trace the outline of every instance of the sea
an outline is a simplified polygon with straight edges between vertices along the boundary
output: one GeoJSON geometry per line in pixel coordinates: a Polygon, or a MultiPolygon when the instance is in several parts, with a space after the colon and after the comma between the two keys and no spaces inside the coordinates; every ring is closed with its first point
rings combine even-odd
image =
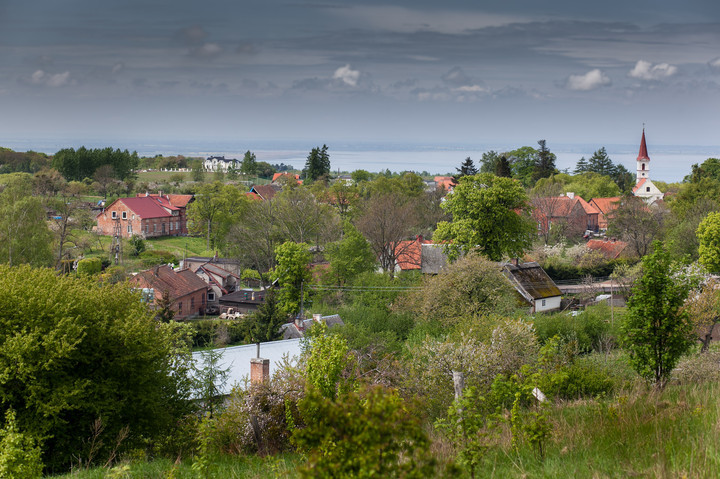
{"type": "MultiPolygon", "coordinates": [[[[63,148],[103,148],[108,146],[135,151],[142,156],[162,155],[166,156],[179,155],[190,157],[222,156],[241,159],[246,151],[251,150],[259,160],[274,164],[285,164],[301,170],[311,149],[319,145],[304,141],[202,140],[176,140],[158,141],[111,139],[90,140],[66,139],[0,139],[0,146],[19,151],[30,150],[52,154],[63,148]]],[[[497,152],[511,151],[521,146],[538,146],[515,144],[473,144],[349,142],[328,143],[332,171],[338,172],[362,169],[372,172],[388,170],[395,172],[411,171],[435,175],[454,174],[462,162],[469,157],[479,166],[483,153],[493,150],[497,152]]],[[[720,146],[664,145],[648,144],[652,179],[668,182],[680,181],[690,173],[692,164],[699,164],[711,157],[720,158],[720,146]]],[[[595,151],[603,146],[614,163],[624,165],[629,171],[634,172],[639,145],[607,144],[547,144],[556,157],[556,168],[571,172],[581,157],[589,158],[595,151]]]]}

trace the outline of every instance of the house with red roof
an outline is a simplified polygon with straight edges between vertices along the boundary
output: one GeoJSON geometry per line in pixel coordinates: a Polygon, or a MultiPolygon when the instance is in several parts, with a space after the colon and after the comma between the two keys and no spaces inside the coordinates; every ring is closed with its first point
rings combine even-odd
{"type": "Polygon", "coordinates": [[[254,185],[248,194],[248,196],[258,199],[263,200],[270,200],[277,194],[282,191],[282,187],[277,184],[270,184],[268,185],[254,185]]]}
{"type": "Polygon", "coordinates": [[[96,230],[99,234],[113,236],[118,227],[121,237],[127,238],[138,235],[144,238],[185,235],[188,233],[187,228],[186,207],[193,199],[192,195],[145,195],[134,197],[118,198],[100,212],[96,217],[97,224],[96,230]]]}
{"type": "Polygon", "coordinates": [[[395,271],[420,270],[422,269],[422,249],[423,245],[432,244],[432,241],[424,239],[422,235],[418,235],[414,240],[409,240],[397,242],[394,246],[396,261],[395,271]]]}
{"type": "Polygon", "coordinates": [[[219,300],[220,298],[237,290],[241,280],[239,276],[223,268],[214,262],[208,262],[196,268],[194,273],[208,285],[208,291],[207,302],[209,306],[219,306],[219,300]]]}
{"type": "Polygon", "coordinates": [[[606,258],[610,260],[628,256],[630,254],[628,248],[628,243],[612,238],[606,238],[600,239],[590,239],[586,244],[587,248],[593,251],[597,251],[603,254],[606,258]]]}
{"type": "Polygon", "coordinates": [[[552,208],[534,207],[532,215],[538,225],[538,230],[541,234],[554,226],[563,229],[566,236],[582,236],[586,231],[599,232],[599,211],[596,207],[570,192],[563,196],[548,198],[541,198],[534,200],[534,204],[552,204],[552,208]]]}
{"type": "Polygon", "coordinates": [[[155,307],[166,291],[171,302],[171,307],[175,312],[175,319],[181,319],[204,314],[207,306],[207,299],[208,285],[188,268],[176,272],[169,265],[162,265],[139,273],[131,278],[129,282],[136,287],[150,291],[151,306],[155,307]]]}
{"type": "Polygon", "coordinates": [[[598,225],[600,230],[607,230],[608,226],[608,222],[612,215],[612,212],[620,205],[621,197],[598,198],[592,198],[589,203],[591,205],[597,209],[600,213],[598,219],[598,225]]]}

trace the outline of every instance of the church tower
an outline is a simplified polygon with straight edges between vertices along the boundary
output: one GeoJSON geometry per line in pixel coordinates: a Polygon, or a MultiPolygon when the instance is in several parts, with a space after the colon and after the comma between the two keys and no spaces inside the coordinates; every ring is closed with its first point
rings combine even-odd
{"type": "Polygon", "coordinates": [[[637,174],[636,178],[638,182],[643,179],[649,179],[650,159],[647,150],[644,127],[643,129],[639,153],[637,159],[637,174]]]}
{"type": "Polygon", "coordinates": [[[644,128],[643,129],[639,153],[636,161],[637,177],[636,185],[631,192],[636,196],[644,199],[649,205],[663,198],[663,193],[654,185],[650,179],[649,171],[650,159],[647,150],[644,128]]]}

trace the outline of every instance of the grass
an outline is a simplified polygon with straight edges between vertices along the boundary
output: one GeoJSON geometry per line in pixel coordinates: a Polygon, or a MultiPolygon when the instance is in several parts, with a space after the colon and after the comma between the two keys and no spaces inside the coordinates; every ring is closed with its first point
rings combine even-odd
{"type": "Polygon", "coordinates": [[[248,456],[233,456],[225,455],[217,457],[212,461],[207,475],[203,476],[192,470],[192,461],[185,461],[177,463],[167,459],[161,459],[150,461],[136,461],[124,460],[110,468],[97,468],[76,470],[70,473],[58,476],[51,476],[57,479],[81,479],[128,478],[159,479],[171,478],[182,479],[195,479],[199,477],[222,478],[232,479],[236,478],[249,479],[288,478],[297,477],[295,470],[301,459],[295,454],[286,454],[266,457],[248,456]]]}

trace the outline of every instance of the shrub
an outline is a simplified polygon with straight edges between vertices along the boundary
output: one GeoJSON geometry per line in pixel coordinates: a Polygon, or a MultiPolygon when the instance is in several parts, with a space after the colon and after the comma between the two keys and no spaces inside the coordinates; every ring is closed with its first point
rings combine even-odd
{"type": "Polygon", "coordinates": [[[162,264],[167,264],[171,263],[175,264],[179,261],[173,254],[167,251],[161,250],[153,250],[149,251],[145,251],[139,255],[143,267],[150,268],[150,267],[162,264]]]}
{"type": "Polygon", "coordinates": [[[551,337],[558,336],[566,341],[576,340],[579,352],[584,353],[601,349],[601,341],[607,341],[608,336],[616,336],[608,319],[610,315],[606,304],[588,308],[583,312],[574,317],[565,312],[546,315],[537,315],[534,320],[535,330],[540,343],[545,344],[551,337]]]}
{"type": "Polygon", "coordinates": [[[86,258],[78,261],[77,268],[77,273],[80,275],[84,275],[89,276],[100,273],[102,269],[102,262],[100,258],[95,257],[93,258],[86,258]]]}
{"type": "Polygon", "coordinates": [[[29,479],[40,478],[42,474],[42,464],[40,454],[40,450],[37,446],[36,441],[31,437],[19,431],[17,426],[15,414],[14,410],[8,409],[5,415],[5,425],[0,431],[0,477],[7,478],[18,478],[29,479]]]}

